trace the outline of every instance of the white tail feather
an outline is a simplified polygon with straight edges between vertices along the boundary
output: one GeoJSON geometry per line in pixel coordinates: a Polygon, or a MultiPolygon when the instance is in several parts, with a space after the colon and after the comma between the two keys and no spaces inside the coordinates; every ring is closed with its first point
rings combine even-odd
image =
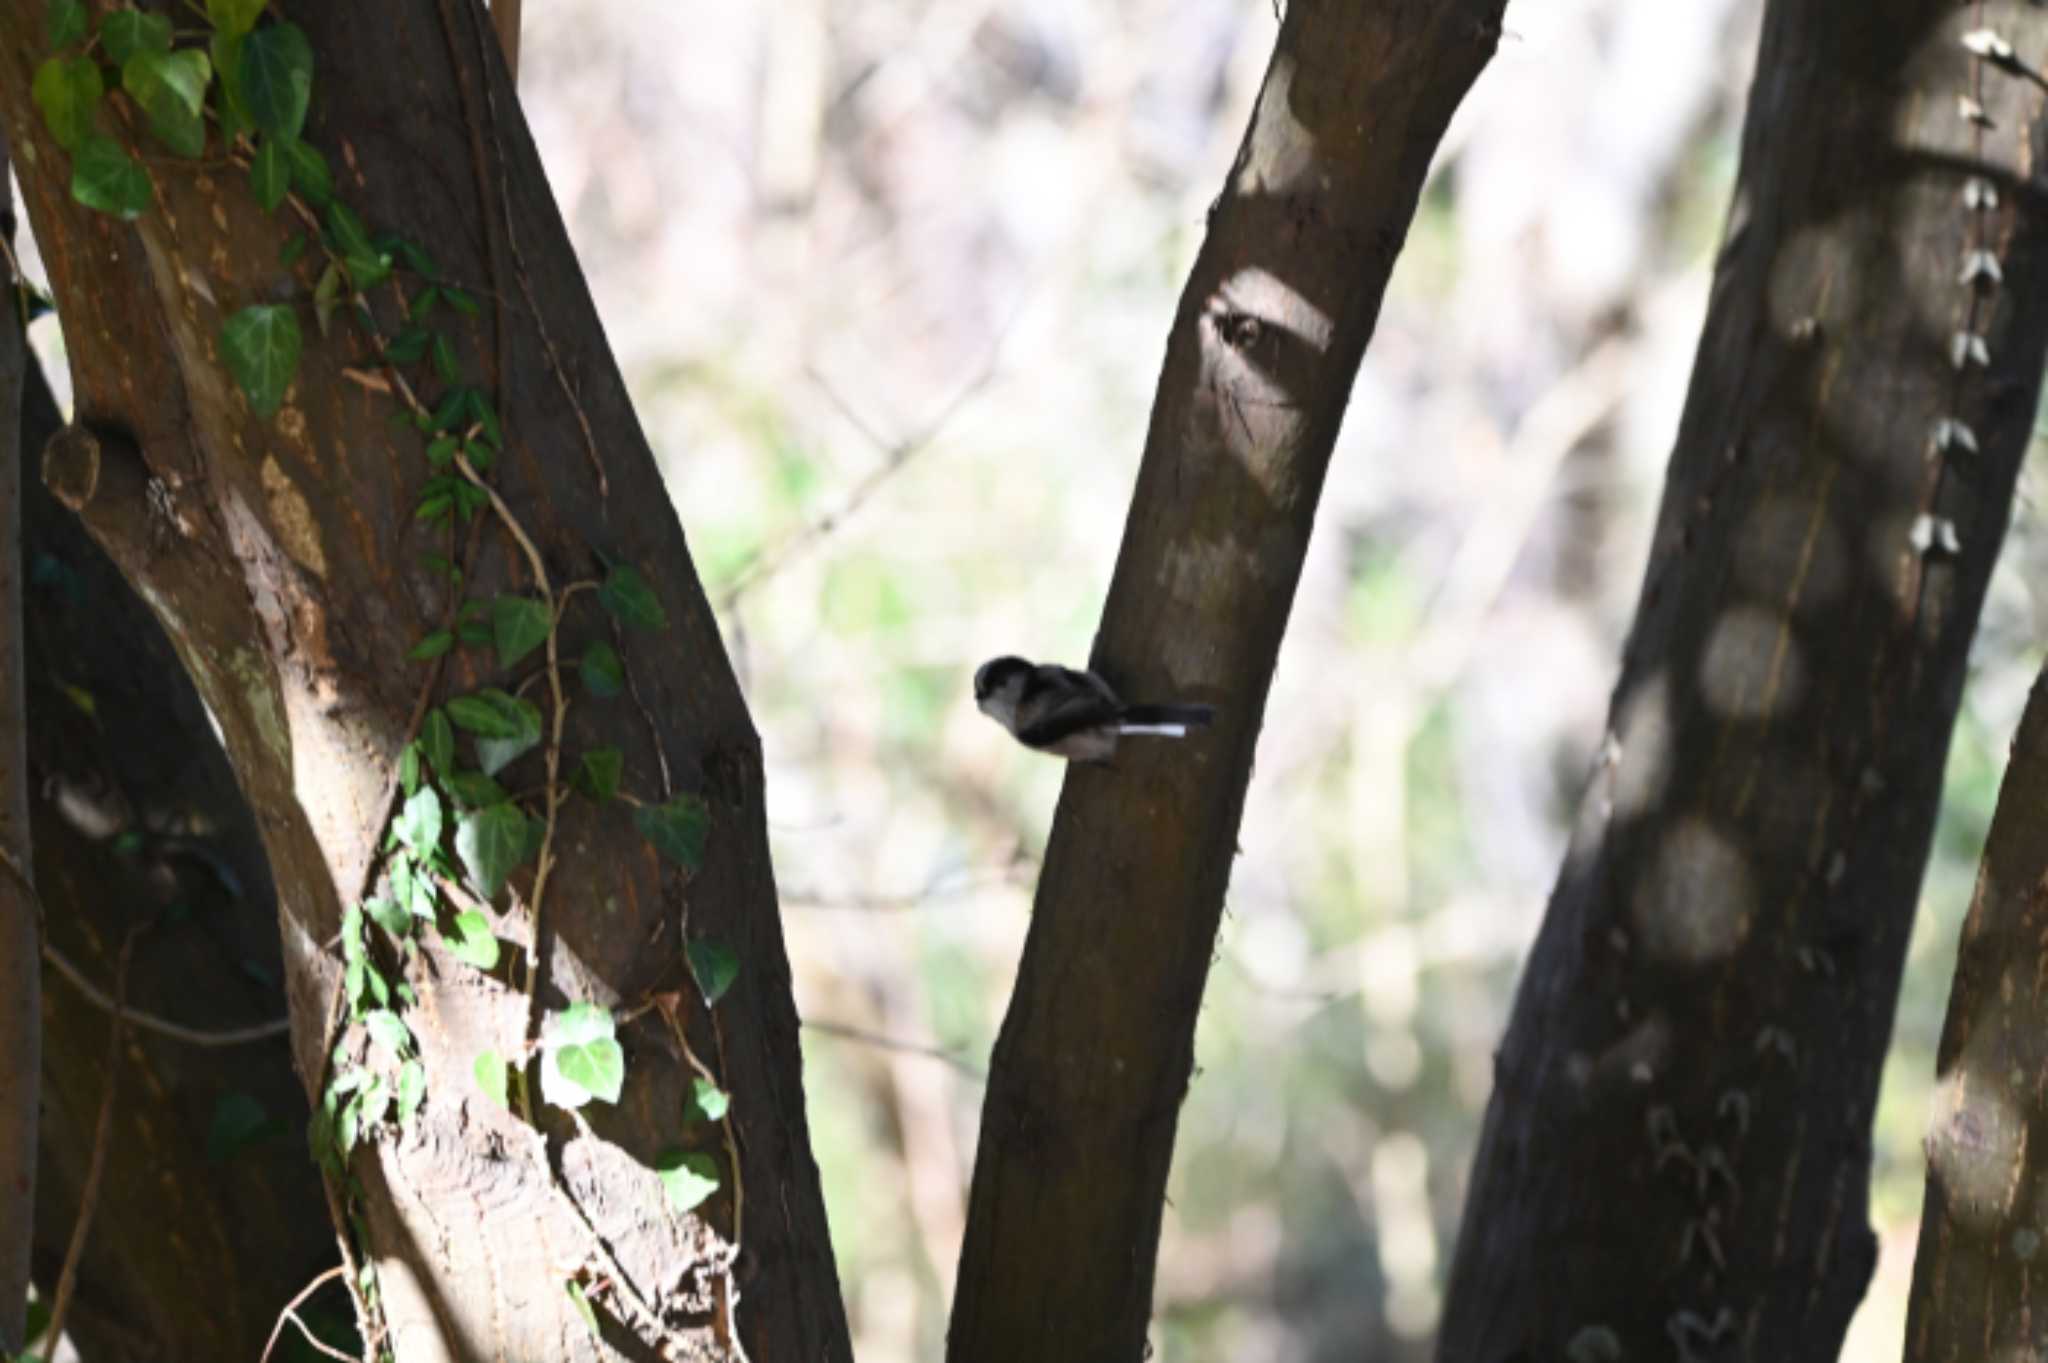
{"type": "Polygon", "coordinates": [[[1118,732],[1123,735],[1148,735],[1181,738],[1187,735],[1187,726],[1183,724],[1148,724],[1124,723],[1119,725],[1118,732]]]}

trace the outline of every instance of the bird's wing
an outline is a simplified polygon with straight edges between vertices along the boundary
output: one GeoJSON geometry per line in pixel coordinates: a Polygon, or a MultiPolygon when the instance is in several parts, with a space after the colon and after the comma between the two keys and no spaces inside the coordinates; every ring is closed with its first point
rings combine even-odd
{"type": "Polygon", "coordinates": [[[1101,679],[1093,675],[1047,664],[1034,670],[1018,702],[1016,735],[1023,743],[1041,748],[1084,730],[1117,721],[1123,710],[1122,703],[1101,679]]]}

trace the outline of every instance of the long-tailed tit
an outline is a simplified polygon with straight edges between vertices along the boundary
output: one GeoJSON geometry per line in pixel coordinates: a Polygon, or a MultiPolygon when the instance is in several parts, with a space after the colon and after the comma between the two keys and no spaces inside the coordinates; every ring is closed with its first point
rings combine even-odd
{"type": "Polygon", "coordinates": [[[1126,704],[1098,674],[1052,665],[1035,665],[1019,657],[1003,656],[981,665],[975,676],[976,705],[1028,747],[1082,762],[1106,762],[1113,758],[1120,736],[1141,735],[1182,738],[1192,729],[1208,727],[1214,716],[1214,707],[1202,704],[1126,704]]]}

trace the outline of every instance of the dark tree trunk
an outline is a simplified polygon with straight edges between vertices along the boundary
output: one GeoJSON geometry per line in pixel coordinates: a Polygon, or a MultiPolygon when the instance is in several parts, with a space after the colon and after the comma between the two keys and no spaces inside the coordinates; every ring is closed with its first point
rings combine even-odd
{"type": "Polygon", "coordinates": [[[2041,986],[2048,968],[2042,925],[2048,885],[2048,682],[2037,681],[2016,735],[1963,936],[1938,1059],[1939,1084],[1929,1128],[1927,1191],[1910,1301],[1905,1358],[1909,1363],[2026,1357],[2040,1348],[2034,1277],[2042,1271],[2044,1174],[2048,1168],[2048,1107],[2042,1102],[2042,1075],[2048,1071],[2048,1001],[2041,986]]]}
{"type": "Polygon", "coordinates": [[[1292,0],[1256,110],[1176,315],[1127,528],[1092,664],[1127,696],[1212,702],[1220,711],[1214,731],[1185,742],[1126,746],[1111,767],[1070,767],[1039,885],[1031,929],[990,1075],[947,1355],[958,1362],[1136,1360],[1145,1353],[1157,1239],[1179,1108],[1191,1075],[1193,1030],[1212,951],[1262,712],[1333,441],[1430,159],[1452,111],[1494,50],[1503,0],[1292,0]]]}
{"type": "MultiPolygon", "coordinates": [[[[109,993],[121,942],[131,927],[155,919],[129,974],[130,1006],[211,1035],[281,1019],[285,1008],[273,894],[259,836],[198,698],[157,622],[72,515],[32,478],[23,488],[29,750],[37,876],[55,949],[109,993]]],[[[91,1361],[256,1358],[281,1306],[337,1256],[317,1177],[300,1140],[307,1112],[285,1038],[225,1047],[200,1047],[130,1025],[115,1131],[66,1331],[91,1361]]],[[[107,1013],[53,974],[48,994],[35,1260],[47,1298],[76,1224],[103,1086],[107,1013]]],[[[62,424],[39,370],[29,365],[20,430],[24,449],[40,451],[62,424]]]]}
{"type": "MultiPolygon", "coordinates": [[[[26,772],[20,556],[13,551],[19,543],[23,450],[18,440],[21,387],[26,351],[20,315],[10,290],[0,320],[0,852],[8,864],[0,870],[0,1096],[0,1175],[0,1352],[21,1351],[30,1263],[38,1147],[38,1083],[43,1047],[39,969],[40,925],[30,878],[30,835],[26,772]]],[[[11,194],[0,184],[0,239],[12,245],[15,224],[11,194]]],[[[6,166],[4,139],[0,139],[0,170],[6,166]]],[[[7,280],[12,270],[0,269],[0,283],[7,280]]]]}
{"type": "MultiPolygon", "coordinates": [[[[332,1192],[360,1209],[349,1230],[381,1266],[375,1311],[398,1358],[599,1358],[572,1282],[613,1348],[727,1354],[732,1331],[755,1359],[844,1359],[849,1349],[802,1108],[796,1028],[765,840],[759,748],[675,518],[593,311],[481,7],[473,0],[286,5],[318,61],[307,140],[326,153],[341,192],[373,231],[402,231],[483,302],[481,319],[449,325],[457,365],[501,415],[506,447],[491,480],[558,586],[603,575],[606,558],[638,567],[667,611],[667,630],[621,636],[629,694],[595,702],[576,689],[574,658],[612,633],[589,592],[566,607],[559,637],[571,678],[563,777],[599,745],[624,752],[622,789],[650,803],[690,794],[709,810],[708,838],[694,873],[660,859],[619,806],[564,805],[542,922],[531,921],[531,866],[489,918],[512,958],[538,935],[538,1008],[590,1001],[620,1014],[627,1080],[617,1106],[592,1105],[581,1127],[535,1101],[536,1128],[487,1098],[471,1075],[481,1052],[521,1057],[534,1025],[522,985],[462,964],[429,938],[416,958],[378,948],[384,968],[417,992],[406,1014],[429,1078],[411,1127],[368,1132],[332,1192]],[[710,1158],[720,1192],[688,1214],[669,1210],[653,1165],[675,1147],[710,1158]],[[730,949],[741,970],[713,1013],[684,965],[684,939],[730,949]],[[691,1117],[692,1055],[732,1094],[731,1137],[691,1117]]],[[[222,366],[221,324],[245,305],[311,297],[322,250],[279,264],[295,219],[260,211],[245,171],[218,158],[200,167],[151,151],[154,205],[130,227],[83,210],[67,196],[71,163],[29,103],[30,79],[43,48],[42,5],[0,11],[0,103],[66,328],[81,419],[45,463],[94,534],[154,608],[207,702],[262,829],[277,889],[296,1066],[309,1094],[330,1078],[329,1052],[364,1053],[361,1027],[337,1027],[342,911],[374,888],[401,756],[426,700],[516,683],[488,650],[458,650],[439,665],[408,663],[407,650],[450,616],[453,593],[421,556],[464,549],[413,518],[429,470],[424,437],[404,427],[373,344],[342,309],[324,337],[304,306],[306,351],[275,419],[256,417],[222,366]]],[[[473,600],[537,590],[525,550],[489,514],[465,587],[473,600]]],[[[380,285],[370,300],[386,339],[398,331],[396,289],[380,285]]],[[[513,788],[545,781],[538,752],[504,772],[513,788]]],[[[441,385],[423,364],[408,371],[434,401],[441,385]]]]}
{"type": "Polygon", "coordinates": [[[1734,203],[1609,732],[1504,1040],[1452,1272],[1438,1356],[1458,1363],[1557,1358],[1832,1358],[1875,1260],[1866,1218],[1870,1120],[1968,648],[2032,423],[2048,325],[2034,298],[2044,265],[2041,92],[1962,41],[1988,22],[2026,54],[2048,37],[2038,8],[1904,0],[1847,8],[1823,0],[1773,0],[1767,12],[1734,203]]]}

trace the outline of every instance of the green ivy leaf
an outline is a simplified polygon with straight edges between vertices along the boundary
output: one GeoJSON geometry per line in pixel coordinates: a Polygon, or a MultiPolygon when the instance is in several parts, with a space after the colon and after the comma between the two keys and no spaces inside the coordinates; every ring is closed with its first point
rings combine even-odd
{"type": "Polygon", "coordinates": [[[46,10],[46,29],[48,45],[53,49],[63,47],[83,40],[88,32],[89,18],[82,0],[49,0],[46,10]]]}
{"type": "Polygon", "coordinates": [[[526,817],[513,803],[505,801],[463,814],[458,823],[455,838],[456,851],[480,895],[487,900],[495,897],[511,873],[525,858],[526,817]]]}
{"type": "Polygon", "coordinates": [[[399,772],[401,787],[409,798],[419,789],[421,775],[420,768],[420,749],[416,742],[407,744],[401,751],[399,772]]]}
{"type": "Polygon", "coordinates": [[[153,197],[153,186],[147,173],[120,144],[107,137],[88,134],[74,151],[71,196],[83,206],[125,220],[132,220],[150,207],[153,197]]]}
{"type": "Polygon", "coordinates": [[[620,621],[630,627],[650,631],[664,630],[667,624],[663,607],[641,574],[629,565],[617,564],[610,568],[600,590],[600,600],[620,621]]]}
{"type": "Polygon", "coordinates": [[[716,1162],[707,1154],[670,1149],[658,1154],[654,1167],[662,1181],[669,1204],[677,1213],[686,1213],[694,1209],[720,1187],[720,1177],[716,1162]]]}
{"type": "Polygon", "coordinates": [[[399,1015],[386,1009],[376,1009],[364,1013],[362,1021],[371,1038],[398,1056],[404,1057],[413,1053],[414,1039],[408,1026],[399,1015]]]}
{"type": "Polygon", "coordinates": [[[228,319],[221,332],[222,350],[229,369],[247,396],[253,410],[262,418],[274,415],[294,377],[301,353],[302,341],[298,320],[289,305],[269,304],[248,306],[228,319]]]}
{"type": "Polygon", "coordinates": [[[305,142],[295,140],[283,143],[293,188],[317,207],[323,207],[332,200],[332,177],[323,154],[305,142]]]}
{"type": "Polygon", "coordinates": [[[374,246],[361,219],[342,201],[336,199],[329,202],[326,209],[327,235],[357,289],[367,289],[390,275],[391,259],[374,246]]]}
{"type": "Polygon", "coordinates": [[[372,1075],[360,1092],[357,1101],[360,1107],[359,1124],[364,1129],[373,1128],[381,1124],[387,1115],[392,1095],[391,1086],[382,1072],[372,1075]]]}
{"type": "Polygon", "coordinates": [[[495,968],[500,956],[499,944],[486,917],[473,910],[465,910],[455,916],[452,933],[442,933],[443,944],[458,959],[485,972],[495,968]]]}
{"type": "Polygon", "coordinates": [[[171,21],[166,17],[130,9],[117,9],[105,17],[100,26],[101,48],[114,66],[125,67],[131,58],[141,52],[167,53],[171,51],[173,28],[171,21]]]}
{"type": "Polygon", "coordinates": [[[686,955],[690,968],[708,1007],[716,1005],[736,980],[739,970],[739,959],[730,949],[706,939],[699,939],[688,944],[686,955]]]}
{"type": "Polygon", "coordinates": [[[421,1105],[427,1091],[427,1073],[423,1062],[417,1058],[406,1062],[400,1069],[397,1081],[397,1121],[402,1128],[409,1126],[421,1105]]]}
{"type": "Polygon", "coordinates": [[[444,383],[455,383],[460,376],[460,367],[453,344],[445,333],[436,332],[432,338],[432,351],[434,368],[444,383]]]}
{"type": "Polygon", "coordinates": [[[436,772],[446,779],[452,770],[454,755],[454,736],[448,717],[441,709],[437,708],[428,713],[423,722],[421,741],[427,758],[436,772]]]}
{"type": "MultiPolygon", "coordinates": [[[[518,736],[525,728],[519,707],[534,708],[500,689],[489,688],[470,696],[456,697],[447,703],[446,710],[456,726],[484,738],[506,738],[518,736]]],[[[534,711],[536,726],[538,722],[538,712],[534,711]]]]}
{"type": "Polygon", "coordinates": [[[596,641],[587,646],[581,658],[580,674],[583,685],[594,697],[608,698],[618,695],[624,687],[624,673],[620,658],[611,645],[602,641],[596,641]]]}
{"type": "Polygon", "coordinates": [[[342,280],[341,268],[330,259],[320,274],[313,293],[313,302],[317,327],[324,338],[329,331],[333,314],[339,304],[342,280]]]}
{"type": "Polygon", "coordinates": [[[32,85],[32,98],[40,110],[54,139],[66,150],[76,149],[92,132],[96,112],[105,89],[98,64],[87,57],[51,57],[38,66],[32,85]]]}
{"type": "Polygon", "coordinates": [[[441,656],[452,648],[454,641],[454,632],[448,629],[439,629],[425,636],[409,651],[408,658],[414,661],[427,661],[441,656]]]}
{"type": "Polygon", "coordinates": [[[619,748],[607,746],[593,749],[585,753],[574,779],[575,788],[600,805],[616,796],[622,772],[623,757],[619,748]]]}
{"type": "Polygon", "coordinates": [[[425,354],[429,333],[421,326],[411,325],[400,331],[385,348],[384,358],[387,363],[394,365],[406,365],[415,362],[425,354]]]}
{"type": "Polygon", "coordinates": [[[262,15],[267,0],[207,0],[206,8],[209,19],[217,31],[231,38],[246,34],[262,15]]]}
{"type": "Polygon", "coordinates": [[[545,641],[551,625],[548,609],[542,601],[531,597],[516,595],[500,595],[492,602],[492,623],[496,648],[501,666],[511,667],[545,641]]]}
{"type": "Polygon", "coordinates": [[[396,900],[377,897],[364,901],[363,908],[365,915],[395,939],[402,941],[410,936],[415,919],[406,907],[396,900]]]}
{"type": "Polygon", "coordinates": [[[416,868],[411,858],[401,853],[390,860],[390,888],[395,900],[415,918],[431,920],[436,916],[437,889],[431,877],[416,868]]]}
{"type": "Polygon", "coordinates": [[[473,1076],[479,1090],[499,1106],[509,1110],[507,1067],[503,1058],[497,1051],[488,1049],[476,1055],[473,1065],[473,1076]]]}
{"type": "MultiPolygon", "coordinates": [[[[216,1164],[225,1163],[241,1150],[270,1134],[275,1125],[259,1100],[245,1092],[233,1091],[222,1095],[215,1105],[206,1141],[206,1155],[209,1162],[216,1164]]],[[[32,1331],[28,1338],[36,1337],[32,1331]]]]}
{"type": "Polygon", "coordinates": [[[258,128],[272,136],[288,140],[297,139],[302,131],[310,98],[315,56],[304,31],[290,22],[278,22],[250,32],[243,38],[235,84],[240,99],[258,128]]]}
{"type": "Polygon", "coordinates": [[[703,1119],[715,1122],[723,1120],[729,1109],[731,1096],[710,1080],[698,1076],[693,1079],[692,1099],[695,1110],[703,1119]]]}
{"type": "Polygon", "coordinates": [[[478,737],[476,747],[479,764],[486,775],[494,776],[513,761],[540,744],[542,736],[540,711],[530,703],[520,700],[514,702],[518,708],[514,713],[518,726],[517,732],[509,737],[478,737]]]}
{"type": "Polygon", "coordinates": [[[147,113],[151,132],[170,149],[181,156],[196,158],[204,154],[206,135],[203,113],[205,94],[211,79],[211,66],[205,54],[193,48],[170,53],[144,49],[127,58],[122,70],[123,87],[147,113]]]}
{"type": "Polygon", "coordinates": [[[585,1002],[548,1016],[542,1030],[543,1062],[541,1076],[542,1094],[550,1103],[569,1108],[581,1107],[592,1098],[615,1104],[623,1084],[624,1054],[615,1038],[615,1022],[607,1009],[585,1002]]]}
{"type": "Polygon", "coordinates": [[[564,1285],[565,1291],[593,1340],[602,1343],[602,1335],[595,1312],[581,1284],[573,1280],[565,1280],[564,1285]]]}
{"type": "Polygon", "coordinates": [[[465,290],[451,286],[444,288],[443,293],[449,305],[465,316],[473,318],[479,315],[480,308],[474,297],[465,290]]]}
{"type": "Polygon", "coordinates": [[[392,826],[392,830],[402,843],[417,855],[424,857],[438,846],[444,823],[443,810],[439,796],[431,786],[419,789],[402,807],[392,826]]]}
{"type": "Polygon", "coordinates": [[[684,794],[660,806],[640,805],[633,812],[634,827],[663,855],[690,870],[695,870],[701,863],[708,827],[708,810],[702,801],[693,795],[684,794]]]}
{"type": "Polygon", "coordinates": [[[265,213],[273,213],[283,202],[290,188],[290,165],[284,143],[266,136],[252,159],[250,172],[252,191],[265,213]]]}
{"type": "Polygon", "coordinates": [[[444,774],[444,781],[453,797],[463,806],[477,808],[495,804],[508,799],[507,794],[495,779],[478,772],[457,772],[452,774],[444,774]]]}

